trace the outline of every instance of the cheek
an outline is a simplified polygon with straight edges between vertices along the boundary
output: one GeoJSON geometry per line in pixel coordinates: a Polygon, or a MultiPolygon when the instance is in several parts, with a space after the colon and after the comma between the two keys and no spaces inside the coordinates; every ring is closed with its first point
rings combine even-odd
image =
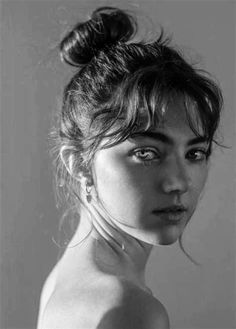
{"type": "Polygon", "coordinates": [[[198,199],[200,195],[203,190],[207,179],[208,173],[208,165],[206,164],[203,165],[196,169],[198,170],[193,170],[191,177],[191,186],[194,193],[195,198],[198,199]]]}
{"type": "Polygon", "coordinates": [[[104,161],[106,160],[97,158],[95,164],[95,168],[96,186],[99,198],[100,198],[110,213],[114,216],[119,218],[126,217],[135,217],[140,216],[145,209],[145,204],[144,195],[146,195],[148,187],[145,183],[146,181],[144,175],[140,175],[141,171],[140,169],[130,164],[122,159],[109,157],[109,161],[104,161]]]}

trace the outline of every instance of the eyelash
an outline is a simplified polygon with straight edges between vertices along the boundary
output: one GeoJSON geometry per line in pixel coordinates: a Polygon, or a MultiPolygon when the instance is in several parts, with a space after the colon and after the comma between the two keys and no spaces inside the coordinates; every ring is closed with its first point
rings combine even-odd
{"type": "Polygon", "coordinates": [[[147,162],[151,162],[154,161],[154,158],[150,159],[147,159],[147,156],[141,156],[137,154],[142,152],[146,153],[151,152],[154,154],[155,153],[157,159],[160,159],[160,156],[158,156],[158,152],[157,151],[150,148],[139,148],[141,149],[137,149],[133,151],[133,155],[135,155],[135,157],[136,157],[140,160],[147,163],[147,162]]]}
{"type": "Polygon", "coordinates": [[[201,153],[200,158],[198,159],[190,159],[190,161],[197,162],[203,161],[208,159],[209,155],[210,155],[209,150],[202,149],[198,148],[194,149],[193,149],[187,152],[187,154],[192,153],[196,154],[197,153],[201,153]]]}
{"type": "MultiPolygon", "coordinates": [[[[161,157],[159,153],[155,150],[148,148],[141,148],[133,151],[133,155],[145,164],[149,164],[154,161],[156,160],[160,160],[161,157]],[[142,152],[145,153],[151,152],[157,156],[155,156],[152,158],[151,159],[147,159],[147,156],[141,156],[137,154],[142,152]]],[[[186,157],[189,161],[194,162],[199,162],[207,160],[210,155],[210,154],[209,150],[208,150],[197,148],[189,150],[186,155],[186,157]],[[187,155],[194,154],[196,155],[196,153],[201,153],[200,158],[196,159],[195,157],[194,159],[188,156],[187,155]]]]}

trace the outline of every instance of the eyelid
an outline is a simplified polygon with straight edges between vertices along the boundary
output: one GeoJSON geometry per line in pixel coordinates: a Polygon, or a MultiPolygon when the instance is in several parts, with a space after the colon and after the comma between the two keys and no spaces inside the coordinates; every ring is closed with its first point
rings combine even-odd
{"type": "Polygon", "coordinates": [[[146,146],[139,146],[141,147],[137,147],[130,152],[134,153],[140,151],[152,151],[158,153],[159,153],[159,151],[156,147],[146,146]]]}
{"type": "Polygon", "coordinates": [[[194,149],[199,150],[205,150],[208,148],[206,146],[202,146],[198,145],[200,146],[192,146],[191,145],[190,150],[196,150],[194,149]]]}
{"type": "MultiPolygon", "coordinates": [[[[210,155],[209,150],[210,149],[207,149],[199,147],[194,147],[196,148],[191,148],[187,153],[186,155],[189,155],[187,154],[192,152],[194,153],[199,152],[206,157],[205,158],[206,160],[209,156],[210,155]]],[[[194,160],[197,161],[199,160],[194,160]]]]}
{"type": "Polygon", "coordinates": [[[208,153],[209,149],[210,148],[200,147],[193,147],[189,149],[188,152],[195,151],[197,152],[198,151],[205,153],[208,153]]]}
{"type": "MultiPolygon", "coordinates": [[[[151,152],[155,153],[156,156],[159,156],[160,154],[160,153],[156,148],[148,146],[145,147],[144,145],[143,147],[139,147],[132,150],[131,153],[132,156],[136,156],[136,153],[143,151],[147,152],[151,151],[151,152]]],[[[152,159],[147,159],[145,160],[143,156],[143,159],[141,159],[141,157],[139,158],[144,161],[154,161],[155,159],[156,158],[152,159]]]]}
{"type": "Polygon", "coordinates": [[[205,149],[205,150],[209,148],[210,144],[207,142],[202,142],[198,143],[191,145],[187,146],[192,149],[205,149]]]}

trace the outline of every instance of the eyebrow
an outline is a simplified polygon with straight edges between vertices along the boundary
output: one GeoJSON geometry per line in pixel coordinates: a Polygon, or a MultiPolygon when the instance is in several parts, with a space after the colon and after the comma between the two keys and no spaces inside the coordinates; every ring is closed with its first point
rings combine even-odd
{"type": "MultiPolygon", "coordinates": [[[[162,142],[166,144],[172,145],[174,144],[174,140],[170,137],[160,132],[154,132],[149,131],[145,132],[135,133],[131,135],[131,138],[137,138],[141,137],[154,139],[162,142]]],[[[208,143],[208,141],[206,137],[204,136],[197,136],[191,139],[187,142],[187,146],[190,146],[201,143],[208,143]]]]}

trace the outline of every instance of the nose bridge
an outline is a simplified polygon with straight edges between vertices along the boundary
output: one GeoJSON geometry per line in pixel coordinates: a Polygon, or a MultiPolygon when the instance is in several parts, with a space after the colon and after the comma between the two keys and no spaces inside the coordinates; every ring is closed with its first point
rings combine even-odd
{"type": "Polygon", "coordinates": [[[178,193],[183,193],[187,191],[189,185],[189,181],[188,172],[187,166],[184,160],[177,156],[176,156],[171,159],[170,159],[166,165],[166,174],[164,178],[163,179],[163,188],[164,192],[169,193],[173,191],[180,192],[178,193]]]}

